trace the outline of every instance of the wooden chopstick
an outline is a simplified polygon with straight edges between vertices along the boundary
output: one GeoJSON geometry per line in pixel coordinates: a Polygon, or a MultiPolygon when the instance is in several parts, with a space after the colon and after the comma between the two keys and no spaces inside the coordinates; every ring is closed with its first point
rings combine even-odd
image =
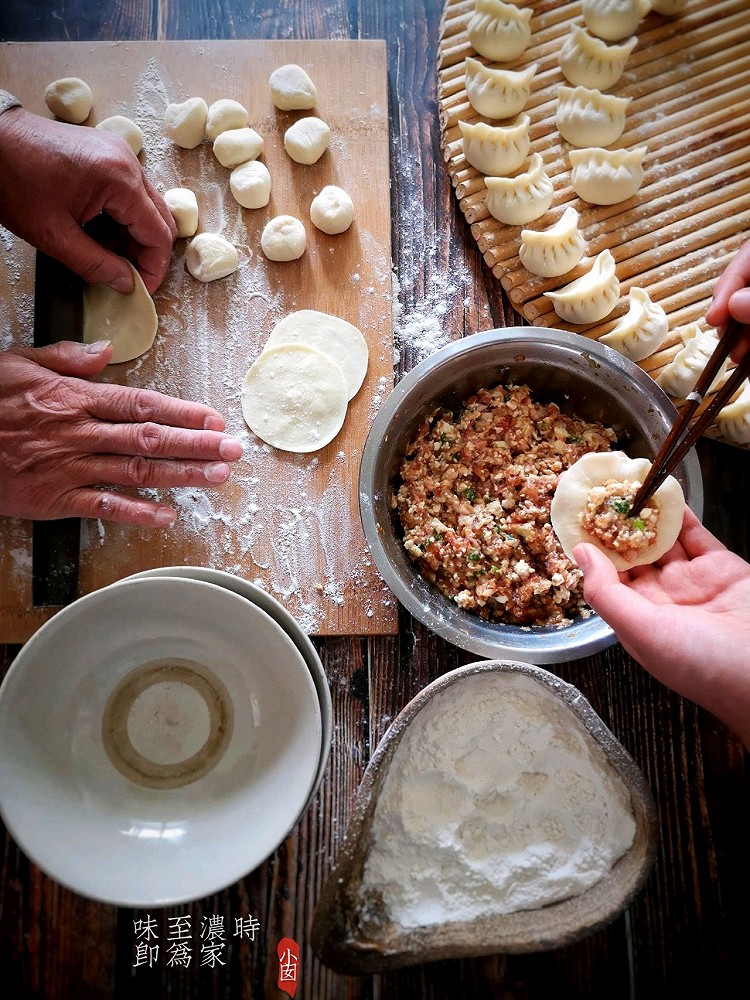
{"type": "Polygon", "coordinates": [[[629,516],[636,516],[650,497],[682,460],[719,411],[735,393],[743,381],[750,373],[750,350],[746,353],[727,379],[717,391],[706,408],[691,427],[690,421],[703,400],[722,365],[736,345],[745,328],[735,321],[731,320],[691,393],[687,397],[674,424],[658,452],[646,478],[636,494],[630,508],[629,516]]]}

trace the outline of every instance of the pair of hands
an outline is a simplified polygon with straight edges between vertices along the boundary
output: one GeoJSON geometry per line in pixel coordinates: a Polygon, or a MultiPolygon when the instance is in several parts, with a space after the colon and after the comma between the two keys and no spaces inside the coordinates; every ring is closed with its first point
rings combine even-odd
{"type": "MultiPolygon", "coordinates": [[[[214,409],[154,392],[89,381],[108,364],[112,348],[107,344],[82,345],[66,342],[46,348],[8,351],[0,354],[0,514],[39,519],[77,515],[155,526],[173,523],[177,513],[171,508],[97,485],[142,487],[209,486],[224,482],[230,474],[229,463],[242,456],[240,441],[224,432],[224,418],[214,409]]],[[[0,116],[0,222],[23,239],[66,264],[87,281],[105,283],[125,294],[133,290],[132,273],[124,258],[99,244],[81,226],[105,212],[122,227],[127,252],[152,294],[166,275],[177,230],[170,212],[124,139],[109,132],[63,124],[14,108],[0,116]]]]}
{"type": "MultiPolygon", "coordinates": [[[[618,574],[611,562],[594,545],[578,545],[572,554],[584,573],[584,589],[586,601],[611,625],[625,649],[663,684],[708,709],[731,728],[750,750],[750,565],[724,547],[686,507],[682,531],[675,546],[657,563],[618,574]]],[[[706,322],[721,330],[731,317],[750,328],[750,245],[745,243],[718,281],[706,322]]],[[[750,329],[746,330],[732,355],[736,362],[750,349],[750,329]]]]}

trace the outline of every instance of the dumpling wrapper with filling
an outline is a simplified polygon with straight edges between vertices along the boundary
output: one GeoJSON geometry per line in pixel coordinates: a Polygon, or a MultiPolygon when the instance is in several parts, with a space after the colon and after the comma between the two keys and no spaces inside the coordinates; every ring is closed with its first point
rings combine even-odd
{"type": "Polygon", "coordinates": [[[659,518],[656,528],[656,539],[650,547],[630,561],[626,561],[619,553],[607,548],[597,539],[584,530],[578,518],[585,507],[591,490],[611,480],[642,483],[653,463],[643,458],[631,459],[620,451],[589,453],[583,456],[561,475],[551,505],[551,523],[565,553],[572,560],[572,550],[580,543],[593,544],[609,558],[619,572],[654,562],[670,550],[678,538],[683,522],[685,502],[681,486],[674,477],[669,476],[648,501],[648,507],[659,507],[659,518]]]}
{"type": "Polygon", "coordinates": [[[134,278],[134,290],[128,295],[122,294],[104,284],[90,284],[85,287],[83,295],[83,343],[88,344],[108,340],[112,341],[113,350],[110,364],[116,364],[133,360],[148,351],[153,344],[158,326],[158,318],[153,301],[138,272],[130,265],[134,278]]]}
{"type": "Polygon", "coordinates": [[[241,389],[241,402],[244,419],[252,431],[266,443],[281,450],[297,453],[306,453],[318,450],[333,440],[343,424],[347,409],[348,398],[346,381],[340,368],[318,350],[301,344],[281,344],[263,352],[247,371],[241,389]]]}
{"type": "Polygon", "coordinates": [[[283,343],[300,343],[319,351],[340,367],[347,384],[348,399],[352,399],[361,386],[367,370],[369,354],[366,341],[357,327],[338,317],[314,310],[299,310],[284,317],[273,329],[265,346],[264,352],[283,343]]]}

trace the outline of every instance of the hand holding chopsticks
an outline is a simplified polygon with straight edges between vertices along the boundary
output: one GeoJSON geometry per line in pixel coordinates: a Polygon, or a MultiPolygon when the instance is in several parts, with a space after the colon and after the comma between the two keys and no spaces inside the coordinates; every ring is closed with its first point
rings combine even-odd
{"type": "Polygon", "coordinates": [[[691,427],[690,422],[703,400],[723,363],[740,340],[745,330],[744,326],[732,318],[720,339],[696,385],[685,401],[673,426],[659,450],[650,470],[634,499],[629,512],[630,516],[636,516],[649,498],[681,461],[722,407],[731,399],[750,372],[750,351],[745,353],[735,368],[713,397],[708,405],[691,427]]]}

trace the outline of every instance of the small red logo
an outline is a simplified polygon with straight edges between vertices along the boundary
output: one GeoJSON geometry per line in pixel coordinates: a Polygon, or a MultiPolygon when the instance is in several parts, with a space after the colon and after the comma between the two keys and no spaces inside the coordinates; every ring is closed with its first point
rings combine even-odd
{"type": "Polygon", "coordinates": [[[278,988],[288,994],[292,999],[295,995],[299,979],[300,952],[298,943],[290,938],[284,938],[277,944],[277,954],[279,959],[278,988]]]}

